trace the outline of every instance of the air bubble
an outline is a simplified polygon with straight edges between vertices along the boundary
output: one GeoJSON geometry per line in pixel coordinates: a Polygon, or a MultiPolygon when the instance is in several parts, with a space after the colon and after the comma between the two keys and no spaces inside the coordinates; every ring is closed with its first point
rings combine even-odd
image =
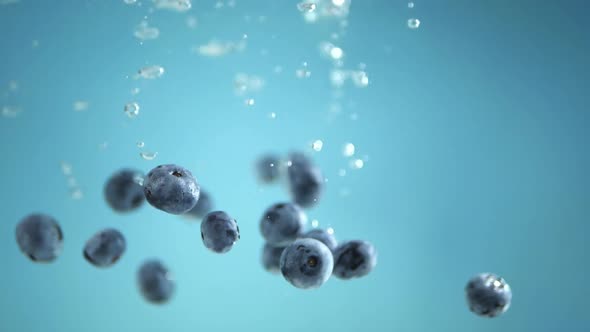
{"type": "Polygon", "coordinates": [[[158,153],[159,152],[142,152],[141,151],[140,156],[142,159],[150,161],[155,159],[157,157],[158,153]]]}
{"type": "Polygon", "coordinates": [[[297,4],[297,7],[300,12],[306,13],[310,13],[316,10],[317,5],[315,3],[307,2],[302,2],[297,4]]]}
{"type": "Polygon", "coordinates": [[[315,219],[311,221],[311,225],[313,228],[317,228],[319,225],[319,221],[315,219]]]}
{"type": "Polygon", "coordinates": [[[407,21],[407,24],[410,29],[418,29],[420,25],[420,20],[415,18],[412,18],[407,21]]]}
{"type": "Polygon", "coordinates": [[[342,152],[345,157],[349,157],[353,156],[355,152],[355,148],[354,144],[350,143],[346,143],[343,148],[342,152]]]}
{"type": "Polygon", "coordinates": [[[272,119],[276,119],[277,116],[275,112],[271,112],[269,115],[270,118],[272,119]]]}
{"type": "Polygon", "coordinates": [[[191,9],[192,5],[190,0],[153,0],[157,9],[164,9],[179,12],[183,12],[187,11],[191,9]]]}
{"type": "Polygon", "coordinates": [[[320,152],[322,150],[323,146],[323,141],[318,139],[319,140],[315,140],[312,144],[312,149],[317,152],[320,152]]]}
{"type": "Polygon", "coordinates": [[[246,99],[244,102],[246,106],[253,106],[255,104],[255,100],[253,98],[248,98],[250,99],[246,99]]]}
{"type": "Polygon", "coordinates": [[[139,69],[135,78],[151,79],[155,79],[161,77],[164,73],[165,71],[163,67],[158,65],[154,65],[150,66],[147,66],[140,69],[139,69]]]}
{"type": "Polygon", "coordinates": [[[130,119],[131,118],[135,118],[139,114],[139,110],[140,108],[138,103],[134,102],[125,104],[124,111],[130,119]]]}
{"type": "Polygon", "coordinates": [[[409,2],[408,4],[408,8],[411,8],[409,9],[414,8],[414,3],[413,2],[409,2]]]}
{"type": "Polygon", "coordinates": [[[136,144],[137,147],[141,149],[145,146],[145,143],[142,141],[138,141],[136,144]]]}
{"type": "Polygon", "coordinates": [[[78,112],[85,111],[88,109],[89,105],[90,104],[86,101],[75,101],[73,104],[73,110],[78,112]]]}
{"type": "Polygon", "coordinates": [[[338,175],[342,177],[346,175],[346,170],[344,169],[339,169],[338,174],[338,175]]]}
{"type": "Polygon", "coordinates": [[[134,32],[134,36],[142,41],[155,39],[159,37],[160,32],[158,28],[149,26],[147,21],[143,21],[138,25],[137,25],[134,32]]]}
{"type": "Polygon", "coordinates": [[[364,161],[361,159],[356,159],[351,161],[350,166],[353,169],[360,169],[364,167],[364,161]]]}

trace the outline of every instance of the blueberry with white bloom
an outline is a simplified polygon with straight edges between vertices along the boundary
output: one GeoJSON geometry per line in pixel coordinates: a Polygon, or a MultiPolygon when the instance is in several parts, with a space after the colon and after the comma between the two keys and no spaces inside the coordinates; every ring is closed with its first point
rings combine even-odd
{"type": "Polygon", "coordinates": [[[52,262],[60,255],[63,245],[63,235],[60,226],[54,218],[48,215],[42,214],[31,214],[23,219],[16,227],[16,240],[21,252],[35,262],[52,262]]]}
{"type": "Polygon", "coordinates": [[[470,310],[477,315],[490,318],[498,316],[507,311],[510,306],[512,298],[512,292],[510,287],[504,279],[492,273],[482,273],[469,280],[465,289],[467,302],[470,310]]]}
{"type": "Polygon", "coordinates": [[[302,232],[305,223],[307,219],[306,215],[300,207],[291,203],[279,203],[273,205],[266,210],[263,215],[260,222],[260,231],[267,243],[276,246],[285,246],[297,239],[302,232]]]}
{"type": "Polygon", "coordinates": [[[324,284],[329,278],[333,269],[333,259],[332,252],[320,241],[313,239],[298,239],[286,248],[281,255],[280,264],[280,269],[284,278],[297,288],[306,289],[317,288],[324,284]]]}
{"type": "Polygon", "coordinates": [[[240,239],[240,235],[239,228],[235,219],[231,218],[226,212],[220,211],[216,211],[207,214],[204,218],[201,224],[201,236],[205,247],[216,253],[225,253],[232,249],[233,245],[240,239]]]}
{"type": "Polygon", "coordinates": [[[339,245],[334,252],[334,269],[333,273],[337,278],[344,279],[360,278],[370,273],[376,265],[377,261],[377,253],[375,247],[368,242],[355,240],[345,242],[339,245]]]}
{"type": "Polygon", "coordinates": [[[174,165],[160,165],[149,172],[144,181],[144,191],[147,201],[156,208],[171,214],[183,214],[191,210],[196,205],[199,198],[200,188],[197,182],[190,171],[180,166],[174,165]]]}
{"type": "Polygon", "coordinates": [[[118,261],[125,251],[126,247],[126,241],[122,233],[114,229],[106,229],[97,233],[88,240],[84,248],[83,253],[86,260],[93,265],[99,267],[109,267],[118,261]]]}

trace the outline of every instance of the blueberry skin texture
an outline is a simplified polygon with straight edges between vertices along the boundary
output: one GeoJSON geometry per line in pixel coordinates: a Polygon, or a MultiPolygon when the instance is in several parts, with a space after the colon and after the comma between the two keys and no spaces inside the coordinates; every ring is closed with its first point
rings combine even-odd
{"type": "Polygon", "coordinates": [[[280,158],[273,154],[269,154],[261,157],[256,163],[256,171],[259,181],[266,183],[270,183],[276,181],[280,176],[280,170],[279,168],[280,158]]]}
{"type": "Polygon", "coordinates": [[[16,240],[21,252],[35,262],[44,262],[46,263],[54,261],[61,253],[63,245],[63,234],[59,225],[53,217],[43,214],[31,214],[23,219],[16,227],[16,240]]]}
{"type": "Polygon", "coordinates": [[[348,279],[364,277],[372,271],[376,265],[377,261],[377,252],[373,245],[365,241],[354,240],[342,243],[334,250],[334,266],[333,275],[338,278],[343,279],[348,279]]]}
{"type": "Polygon", "coordinates": [[[329,233],[325,230],[321,229],[314,229],[305,233],[300,237],[303,238],[310,238],[315,239],[321,242],[327,246],[330,250],[330,251],[334,252],[338,244],[336,239],[334,235],[329,233]]]}
{"type": "Polygon", "coordinates": [[[479,316],[492,318],[500,315],[507,311],[510,306],[512,298],[512,292],[510,287],[503,278],[491,273],[483,273],[471,278],[465,287],[467,303],[471,312],[479,316]]]}
{"type": "Polygon", "coordinates": [[[199,198],[194,208],[187,212],[185,215],[189,217],[199,219],[204,217],[205,215],[213,210],[214,206],[213,200],[208,192],[200,189],[199,198]]]}
{"type": "Polygon", "coordinates": [[[83,255],[88,262],[97,267],[109,267],[117,262],[126,250],[126,241],[122,233],[114,229],[105,229],[92,236],[87,242],[83,251],[83,255]]]}
{"type": "Polygon", "coordinates": [[[144,298],[148,301],[155,304],[162,304],[168,301],[173,296],[175,289],[175,284],[168,269],[164,264],[157,260],[148,260],[141,265],[137,277],[140,290],[144,298]]]}
{"type": "Polygon", "coordinates": [[[262,252],[262,264],[265,270],[274,274],[278,274],[280,271],[280,259],[285,247],[276,247],[267,243],[264,246],[262,252]]]}
{"type": "Polygon", "coordinates": [[[328,280],[332,272],[334,263],[331,251],[320,241],[313,239],[299,239],[284,249],[280,259],[280,270],[284,278],[297,288],[306,289],[318,288],[328,280]]]}
{"type": "Polygon", "coordinates": [[[233,246],[240,238],[239,228],[235,219],[231,218],[226,212],[220,211],[214,211],[205,216],[201,224],[201,236],[205,247],[216,253],[225,253],[231,250],[233,246]]]}
{"type": "Polygon", "coordinates": [[[149,172],[144,181],[144,191],[147,201],[156,208],[171,214],[179,215],[187,212],[194,208],[199,198],[200,188],[197,182],[190,171],[182,167],[175,165],[160,165],[149,172]]]}
{"type": "Polygon", "coordinates": [[[138,175],[143,176],[142,172],[130,169],[122,169],[113,174],[107,181],[104,188],[104,196],[107,203],[114,211],[123,213],[137,209],[142,205],[145,199],[143,187],[137,183],[135,179],[138,175]]]}
{"type": "Polygon", "coordinates": [[[324,179],[322,174],[318,167],[314,166],[312,162],[303,153],[290,153],[290,165],[287,170],[289,189],[293,201],[299,205],[305,208],[311,207],[317,204],[323,191],[324,183],[324,179]]]}
{"type": "Polygon", "coordinates": [[[297,205],[290,203],[277,203],[268,208],[264,213],[260,223],[260,231],[267,243],[276,246],[287,246],[298,238],[301,234],[307,218],[302,209],[297,205]]]}

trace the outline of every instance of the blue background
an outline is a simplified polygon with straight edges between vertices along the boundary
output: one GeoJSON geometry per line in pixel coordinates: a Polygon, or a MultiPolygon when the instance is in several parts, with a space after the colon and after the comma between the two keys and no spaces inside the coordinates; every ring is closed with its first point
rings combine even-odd
{"type": "Polygon", "coordinates": [[[586,1],[465,0],[417,1],[413,10],[403,1],[353,0],[345,34],[333,42],[345,51],[345,69],[366,62],[370,83],[366,89],[346,85],[337,101],[329,81],[330,61],[320,57],[318,43],[341,31],[339,20],[327,19],[307,25],[291,1],[238,0],[235,8],[214,9],[215,1],[193,1],[193,8],[186,14],[164,11],[149,13],[147,0],[142,7],[124,5],[122,1],[25,1],[0,7],[0,105],[20,105],[24,111],[15,118],[0,118],[0,262],[0,331],[571,331],[590,331],[588,272],[590,195],[589,27],[586,1]],[[309,150],[309,141],[322,138],[325,149],[313,155],[329,180],[321,204],[307,213],[323,227],[333,226],[339,239],[367,239],[380,251],[377,268],[367,278],[347,282],[333,279],[314,292],[295,289],[280,277],[266,273],[260,265],[261,238],[257,223],[266,206],[289,197],[281,186],[261,186],[254,177],[252,165],[257,156],[268,151],[309,150]],[[199,225],[145,206],[138,212],[120,216],[109,209],[101,196],[104,180],[123,165],[147,171],[161,163],[176,163],[191,169],[201,184],[213,194],[217,206],[238,219],[243,237],[228,255],[208,253],[200,240],[199,225]],[[57,217],[65,234],[64,252],[54,264],[33,264],[19,252],[13,233],[20,218],[37,210],[57,217]],[[512,307],[504,316],[490,320],[471,315],[465,304],[463,288],[469,277],[480,272],[495,272],[506,278],[514,292],[512,307]],[[162,258],[178,280],[174,299],[164,307],[147,304],[136,291],[135,274],[140,262],[149,257],[162,258]],[[97,270],[82,259],[81,248],[90,236],[103,227],[118,227],[128,238],[128,251],[112,269],[97,270]],[[190,49],[212,39],[237,40],[248,33],[247,50],[214,58],[193,54],[190,49]],[[267,81],[250,108],[233,92],[233,78],[238,71],[261,76],[267,81]],[[160,79],[140,82],[127,77],[145,64],[161,64],[167,71],[160,79]],[[139,44],[132,30],[144,17],[161,31],[160,38],[139,44]],[[362,170],[350,170],[340,150],[345,141],[355,143],[358,157],[369,157],[362,170]],[[72,200],[59,161],[69,161],[85,197],[72,200]],[[138,117],[132,121],[123,114],[123,104],[135,100],[142,106],[138,117]],[[145,140],[146,149],[160,153],[153,162],[140,159],[136,141],[145,140]],[[298,80],[293,72],[306,60],[313,76],[298,80]],[[87,112],[73,112],[72,103],[80,99],[91,103],[87,112]],[[423,22],[418,30],[409,30],[406,21],[414,16],[423,22]],[[185,21],[189,14],[198,19],[197,29],[188,29],[185,21]],[[6,93],[10,79],[19,82],[19,91],[6,93]],[[343,107],[337,115],[328,110],[334,101],[343,107]],[[276,64],[285,68],[282,74],[272,73],[276,64]],[[349,169],[346,177],[337,176],[339,168],[349,169]],[[141,87],[139,96],[129,94],[133,87],[141,87]]]}

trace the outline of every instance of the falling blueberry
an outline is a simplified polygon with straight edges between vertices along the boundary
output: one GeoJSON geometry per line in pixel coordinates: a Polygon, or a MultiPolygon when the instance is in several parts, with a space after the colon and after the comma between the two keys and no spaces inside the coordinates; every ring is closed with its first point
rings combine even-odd
{"type": "Polygon", "coordinates": [[[355,240],[342,243],[334,250],[334,268],[333,275],[341,279],[347,279],[358,278],[368,275],[374,268],[377,261],[377,254],[373,245],[368,242],[355,240]]]}
{"type": "Polygon", "coordinates": [[[145,196],[150,204],[156,208],[171,214],[183,214],[191,210],[196,204],[199,198],[200,189],[198,184],[191,172],[184,168],[176,165],[160,165],[149,172],[144,181],[144,190],[145,196]]]}
{"type": "Polygon", "coordinates": [[[314,239],[299,239],[294,242],[283,250],[280,260],[280,270],[285,279],[298,288],[307,289],[321,287],[329,278],[333,269],[333,257],[331,251],[321,242],[314,239]]]}
{"type": "Polygon", "coordinates": [[[212,211],[214,206],[213,201],[210,195],[207,191],[200,189],[199,198],[194,208],[187,212],[185,215],[189,217],[199,219],[204,217],[208,213],[212,211]]]}
{"type": "Polygon", "coordinates": [[[126,248],[126,241],[123,235],[118,230],[112,229],[106,229],[97,233],[87,241],[83,251],[83,254],[86,260],[93,265],[99,267],[108,267],[116,263],[123,254],[126,248]]]}
{"type": "Polygon", "coordinates": [[[272,154],[262,156],[257,162],[256,165],[256,169],[258,177],[261,182],[268,183],[276,181],[279,178],[280,174],[279,166],[280,160],[277,156],[272,154]]]}
{"type": "Polygon", "coordinates": [[[271,206],[265,211],[260,222],[260,229],[263,236],[267,243],[277,246],[285,246],[296,240],[301,233],[307,218],[302,209],[296,205],[291,203],[279,203],[271,206]]]}
{"type": "Polygon", "coordinates": [[[42,214],[31,214],[23,219],[16,227],[16,240],[21,251],[34,262],[50,262],[55,260],[61,252],[63,245],[63,235],[60,227],[55,219],[50,216],[42,214]]]}
{"type": "Polygon", "coordinates": [[[267,243],[264,246],[262,252],[262,264],[265,269],[266,270],[272,273],[280,273],[280,259],[281,255],[285,248],[283,247],[276,247],[271,245],[267,243]]]}
{"type": "Polygon", "coordinates": [[[289,188],[293,201],[299,205],[306,208],[314,205],[318,202],[322,192],[323,191],[324,179],[321,172],[318,167],[313,164],[304,154],[295,152],[290,154],[288,172],[288,180],[289,188]]]}
{"type": "Polygon", "coordinates": [[[332,252],[336,249],[337,245],[337,241],[335,237],[332,232],[328,232],[327,230],[319,229],[314,229],[305,233],[300,237],[303,238],[312,238],[317,240],[321,242],[327,246],[332,252]]]}
{"type": "Polygon", "coordinates": [[[139,208],[143,203],[145,199],[143,188],[139,183],[137,179],[141,179],[142,173],[138,171],[130,169],[122,169],[113,174],[107,181],[104,188],[104,193],[105,199],[110,207],[115,211],[120,212],[127,212],[139,208]]]}
{"type": "Polygon", "coordinates": [[[239,228],[235,219],[231,218],[226,212],[220,211],[216,211],[210,213],[205,216],[201,224],[201,236],[205,247],[216,253],[227,253],[240,238],[239,228]]]}
{"type": "Polygon", "coordinates": [[[138,272],[138,282],[141,293],[146,300],[153,303],[160,304],[167,302],[173,295],[175,288],[175,283],[168,269],[164,264],[157,260],[148,260],[142,264],[138,272]]]}
{"type": "Polygon", "coordinates": [[[490,318],[498,316],[507,311],[510,306],[512,298],[512,292],[510,287],[504,279],[492,273],[482,273],[469,280],[466,287],[466,296],[468,305],[470,310],[477,315],[490,318]]]}

